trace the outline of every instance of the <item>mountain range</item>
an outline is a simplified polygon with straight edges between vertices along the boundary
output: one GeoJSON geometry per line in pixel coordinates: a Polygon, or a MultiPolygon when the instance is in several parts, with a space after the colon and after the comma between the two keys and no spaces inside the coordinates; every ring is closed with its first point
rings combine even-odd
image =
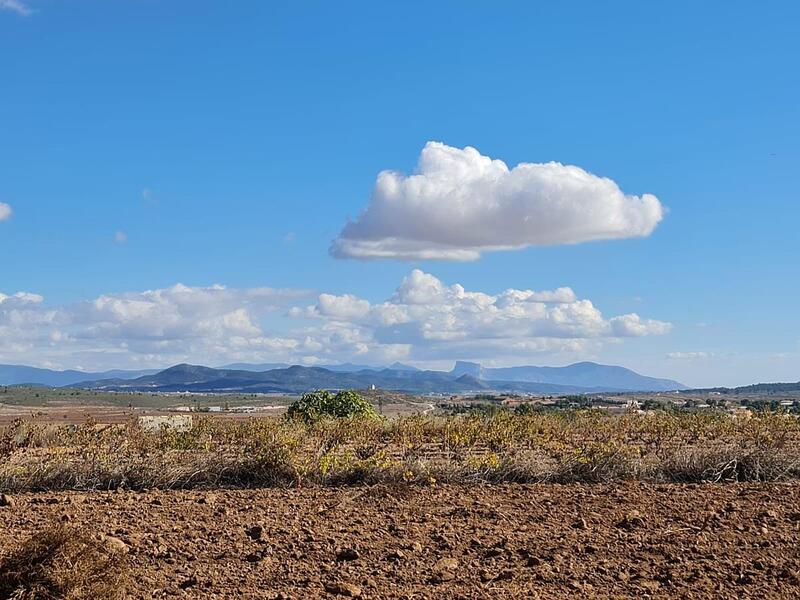
{"type": "Polygon", "coordinates": [[[419,393],[514,392],[548,394],[574,394],[599,392],[662,391],[686,389],[681,383],[672,380],[647,377],[625,368],[584,362],[562,367],[534,367],[485,368],[476,363],[457,362],[451,371],[421,370],[398,363],[385,368],[356,365],[339,365],[324,367],[237,364],[219,368],[182,364],[161,371],[134,376],[135,372],[128,371],[105,377],[91,377],[96,374],[85,373],[82,380],[74,381],[76,372],[61,372],[71,381],[58,385],[115,391],[242,393],[300,393],[314,389],[365,389],[374,386],[379,389],[419,393]]]}
{"type": "Polygon", "coordinates": [[[100,372],[89,372],[74,370],[55,370],[19,365],[12,365],[0,364],[0,385],[40,385],[58,387],[72,385],[86,380],[115,378],[120,379],[132,379],[157,373],[160,369],[132,370],[111,370],[100,372]]]}

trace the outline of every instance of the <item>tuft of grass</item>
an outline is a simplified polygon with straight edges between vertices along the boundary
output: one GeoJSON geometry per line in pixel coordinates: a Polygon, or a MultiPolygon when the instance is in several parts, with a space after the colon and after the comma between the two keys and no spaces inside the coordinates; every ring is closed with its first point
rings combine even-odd
{"type": "Polygon", "coordinates": [[[99,536],[94,536],[84,529],[59,525],[44,530],[34,535],[15,550],[0,560],[0,598],[11,600],[115,600],[123,598],[126,578],[126,554],[99,536]]]}

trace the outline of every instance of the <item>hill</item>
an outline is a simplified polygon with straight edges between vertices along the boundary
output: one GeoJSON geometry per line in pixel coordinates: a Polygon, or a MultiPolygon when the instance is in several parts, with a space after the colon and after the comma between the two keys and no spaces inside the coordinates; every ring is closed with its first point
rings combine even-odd
{"type": "Polygon", "coordinates": [[[498,368],[486,368],[477,363],[458,361],[450,374],[457,376],[467,374],[483,380],[500,380],[510,382],[544,383],[611,390],[646,391],[667,391],[685,389],[685,385],[673,380],[656,378],[644,376],[624,367],[597,364],[592,362],[581,362],[562,367],[523,366],[498,368]]]}

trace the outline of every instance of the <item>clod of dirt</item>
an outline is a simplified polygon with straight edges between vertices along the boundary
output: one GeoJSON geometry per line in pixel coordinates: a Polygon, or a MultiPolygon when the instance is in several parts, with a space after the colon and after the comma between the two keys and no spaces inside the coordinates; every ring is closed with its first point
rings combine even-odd
{"type": "Polygon", "coordinates": [[[360,598],[362,592],[361,587],[355,584],[343,582],[332,582],[325,585],[325,590],[330,593],[347,597],[360,598]]]}
{"type": "Polygon", "coordinates": [[[251,563],[257,563],[263,560],[264,558],[263,554],[259,553],[248,553],[244,558],[245,561],[251,563]]]}
{"type": "Polygon", "coordinates": [[[197,586],[199,582],[196,576],[193,575],[182,581],[179,585],[179,588],[185,590],[197,586]]]}
{"type": "Polygon", "coordinates": [[[360,557],[360,553],[356,549],[352,548],[344,548],[336,551],[336,559],[338,562],[351,561],[356,560],[360,557]]]}
{"type": "Polygon", "coordinates": [[[630,530],[640,527],[644,526],[645,521],[640,512],[635,510],[633,510],[626,515],[617,525],[619,527],[623,529],[630,530]]]}

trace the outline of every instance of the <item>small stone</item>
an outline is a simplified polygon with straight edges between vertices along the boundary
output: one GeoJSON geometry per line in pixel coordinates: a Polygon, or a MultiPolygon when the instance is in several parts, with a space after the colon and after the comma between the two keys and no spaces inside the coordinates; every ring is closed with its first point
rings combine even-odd
{"type": "Polygon", "coordinates": [[[459,565],[458,560],[454,558],[443,558],[438,561],[434,566],[434,570],[439,571],[452,571],[457,569],[459,565]]]}
{"type": "Polygon", "coordinates": [[[343,582],[333,582],[325,585],[325,590],[333,594],[354,598],[361,598],[361,587],[355,584],[343,582]]]}

